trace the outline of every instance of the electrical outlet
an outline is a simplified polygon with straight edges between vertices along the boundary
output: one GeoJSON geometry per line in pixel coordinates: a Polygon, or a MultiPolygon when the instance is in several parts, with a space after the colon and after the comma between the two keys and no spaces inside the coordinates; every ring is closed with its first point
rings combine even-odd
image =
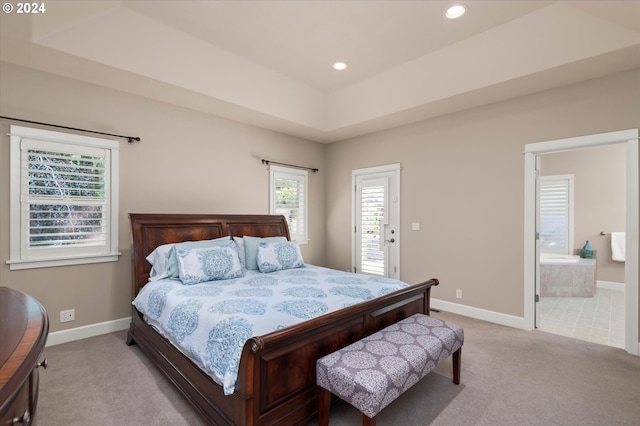
{"type": "Polygon", "coordinates": [[[456,298],[461,299],[462,299],[463,295],[462,297],[462,290],[460,289],[456,289],[456,298]]]}
{"type": "Polygon", "coordinates": [[[60,311],[60,323],[65,322],[74,321],[75,319],[75,309],[69,309],[71,310],[60,311]]]}

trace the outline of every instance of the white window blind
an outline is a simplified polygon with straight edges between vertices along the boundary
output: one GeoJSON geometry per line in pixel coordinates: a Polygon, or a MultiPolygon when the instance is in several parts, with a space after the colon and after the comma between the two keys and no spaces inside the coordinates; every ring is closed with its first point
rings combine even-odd
{"type": "Polygon", "coordinates": [[[361,263],[361,272],[368,274],[385,276],[385,259],[384,252],[382,248],[382,223],[384,219],[385,211],[385,204],[386,184],[385,180],[376,179],[375,181],[369,182],[364,182],[361,186],[360,224],[361,234],[361,245],[360,249],[361,263]],[[381,184],[375,183],[381,181],[381,184]]]}
{"type": "Polygon", "coordinates": [[[270,165],[270,186],[271,188],[270,213],[283,215],[286,218],[292,240],[302,243],[308,242],[308,219],[307,215],[308,191],[308,172],[305,170],[301,170],[270,165]]]}
{"type": "Polygon", "coordinates": [[[22,181],[28,187],[23,190],[28,195],[25,200],[28,217],[28,248],[40,247],[107,246],[107,226],[106,195],[109,179],[104,150],[97,150],[93,153],[64,152],[64,147],[49,146],[33,141],[24,141],[23,146],[23,154],[27,159],[22,181]]]}
{"type": "Polygon", "coordinates": [[[573,175],[563,175],[561,176],[546,176],[540,178],[540,201],[539,206],[540,222],[541,252],[552,253],[572,254],[573,246],[573,175]]]}
{"type": "Polygon", "coordinates": [[[80,136],[12,126],[12,152],[11,259],[9,263],[13,269],[114,260],[117,254],[117,184],[117,157],[116,142],[80,136]]]}

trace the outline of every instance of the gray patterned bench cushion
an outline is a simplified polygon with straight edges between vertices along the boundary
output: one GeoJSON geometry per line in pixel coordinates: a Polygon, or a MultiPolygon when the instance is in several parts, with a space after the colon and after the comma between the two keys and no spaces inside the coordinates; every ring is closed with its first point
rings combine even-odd
{"type": "Polygon", "coordinates": [[[461,348],[464,341],[463,329],[451,323],[423,314],[415,314],[318,360],[316,373],[317,385],[329,391],[355,407],[368,417],[373,418],[385,407],[422,378],[448,357],[461,348]]]}

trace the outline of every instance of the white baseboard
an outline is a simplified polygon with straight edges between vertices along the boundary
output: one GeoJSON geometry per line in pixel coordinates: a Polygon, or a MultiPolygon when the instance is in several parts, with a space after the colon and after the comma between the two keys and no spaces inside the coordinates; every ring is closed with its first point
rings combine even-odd
{"type": "Polygon", "coordinates": [[[65,330],[49,333],[47,340],[46,346],[52,346],[109,333],[128,329],[131,321],[131,317],[128,317],[119,319],[65,330]]]}
{"type": "Polygon", "coordinates": [[[524,317],[519,317],[486,310],[469,306],[431,298],[431,308],[465,316],[472,318],[481,320],[530,331],[531,327],[525,323],[524,317]]]}
{"type": "Polygon", "coordinates": [[[625,283],[614,282],[598,280],[596,282],[596,286],[597,288],[614,290],[621,291],[625,291],[625,283]]]}

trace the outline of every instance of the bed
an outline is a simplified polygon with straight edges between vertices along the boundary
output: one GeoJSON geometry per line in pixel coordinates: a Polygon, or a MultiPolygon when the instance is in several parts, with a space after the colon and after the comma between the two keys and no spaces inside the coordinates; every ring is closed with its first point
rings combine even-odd
{"type": "MultiPolygon", "coordinates": [[[[150,325],[132,304],[132,318],[126,344],[137,344],[141,350],[172,382],[209,423],[220,425],[281,425],[306,424],[317,412],[317,391],[315,381],[315,364],[317,359],[415,313],[429,313],[430,289],[439,282],[436,278],[413,285],[262,335],[251,336],[243,345],[233,393],[227,395],[222,387],[150,325]]],[[[149,281],[151,266],[146,259],[157,247],[171,243],[218,239],[226,236],[283,237],[291,239],[285,217],[274,215],[145,214],[131,214],[133,273],[133,297],[135,298],[149,281]]]]}

